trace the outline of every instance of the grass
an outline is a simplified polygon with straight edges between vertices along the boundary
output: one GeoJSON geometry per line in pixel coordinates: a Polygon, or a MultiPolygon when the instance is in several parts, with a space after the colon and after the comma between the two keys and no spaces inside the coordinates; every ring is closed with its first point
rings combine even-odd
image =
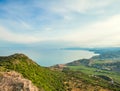
{"type": "Polygon", "coordinates": [[[120,62],[120,60],[100,60],[94,59],[92,63],[93,64],[102,64],[109,63],[120,62]]]}
{"type": "Polygon", "coordinates": [[[68,76],[71,76],[71,78],[76,78],[76,80],[74,79],[72,83],[76,82],[77,84],[79,80],[80,81],[81,81],[83,82],[79,84],[83,84],[81,85],[84,89],[84,87],[89,88],[84,91],[103,91],[99,89],[101,88],[101,87],[105,89],[112,89],[109,91],[120,91],[120,87],[119,89],[120,85],[118,88],[116,84],[112,85],[111,83],[106,80],[103,79],[96,76],[88,75],[82,72],[73,70],[69,70],[65,72],[68,76]],[[95,87],[94,90],[89,90],[94,87],[95,87]],[[98,89],[100,90],[95,90],[95,88],[98,89]]]}
{"type": "Polygon", "coordinates": [[[25,56],[21,55],[14,55],[12,56],[0,58],[0,71],[9,71],[13,70],[18,72],[22,74],[23,76],[24,77],[32,81],[34,85],[35,85],[41,90],[39,91],[43,91],[43,90],[40,89],[44,89],[44,91],[60,91],[65,91],[64,85],[62,81],[62,76],[64,75],[60,72],[52,71],[47,68],[43,67],[40,66],[33,62],[32,60],[25,56]]]}
{"type": "MultiPolygon", "coordinates": [[[[64,72],[57,71],[53,71],[48,68],[42,67],[37,64],[27,57],[23,55],[20,55],[16,54],[18,55],[14,55],[7,57],[1,57],[0,60],[0,71],[7,71],[12,70],[16,71],[20,73],[26,78],[32,81],[40,90],[40,91],[66,91],[65,85],[64,82],[68,81],[68,84],[70,80],[72,83],[79,84],[81,82],[82,82],[82,86],[89,89],[89,85],[90,87],[99,88],[99,87],[104,88],[102,87],[113,89],[119,89],[119,90],[113,90],[116,91],[120,91],[120,90],[119,88],[111,88],[111,85],[109,88],[109,83],[108,85],[107,81],[90,76],[88,75],[99,75],[97,74],[111,75],[111,77],[117,78],[119,82],[120,81],[118,76],[120,75],[112,72],[101,70],[100,69],[100,72],[95,71],[99,69],[85,66],[69,66],[69,67],[71,70],[68,69],[68,71],[66,70],[62,71],[64,72]],[[45,89],[43,90],[40,89],[45,89]],[[73,79],[74,78],[76,79],[73,79]]],[[[71,84],[70,87],[71,89],[71,86],[74,84],[71,84]]],[[[88,90],[87,90],[85,91],[90,91],[88,90]]],[[[78,84],[77,86],[79,86],[78,84]]],[[[96,91],[95,89],[94,91],[96,91]]]]}
{"type": "Polygon", "coordinates": [[[104,75],[112,78],[115,82],[120,83],[120,73],[109,71],[97,69],[98,68],[89,67],[81,65],[79,66],[68,66],[71,70],[78,71],[82,72],[89,75],[104,75]]]}

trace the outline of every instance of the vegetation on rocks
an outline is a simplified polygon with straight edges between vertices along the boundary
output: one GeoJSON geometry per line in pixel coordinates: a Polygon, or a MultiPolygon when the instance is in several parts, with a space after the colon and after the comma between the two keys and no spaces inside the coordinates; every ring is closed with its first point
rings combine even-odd
{"type": "Polygon", "coordinates": [[[61,76],[62,74],[58,72],[52,71],[47,68],[42,67],[37,64],[30,59],[26,56],[22,54],[16,54],[6,57],[0,57],[0,67],[2,68],[1,70],[3,69],[4,72],[6,68],[6,71],[10,71],[13,70],[22,74],[23,76],[24,77],[32,81],[33,83],[34,84],[40,89],[43,91],[65,91],[61,76]]]}
{"type": "MultiPolygon", "coordinates": [[[[54,68],[54,66],[52,68],[42,67],[41,66],[37,64],[33,61],[23,54],[15,54],[10,56],[4,57],[0,57],[0,77],[2,77],[6,74],[8,74],[12,72],[16,74],[19,74],[19,76],[20,77],[16,78],[17,76],[16,75],[12,75],[12,77],[10,77],[10,79],[16,82],[15,77],[16,79],[20,78],[27,79],[25,80],[32,84],[31,87],[32,89],[33,87],[37,90],[32,90],[35,91],[71,91],[118,91],[120,90],[118,86],[117,88],[118,85],[115,85],[109,82],[102,78],[102,77],[107,78],[104,76],[100,76],[90,75],[85,73],[81,71],[71,70],[71,66],[70,69],[65,66],[66,65],[55,66],[59,68],[54,68]],[[59,69],[60,66],[60,71],[59,69]],[[13,76],[13,80],[12,78],[13,76]]],[[[24,81],[22,83],[21,80],[16,83],[14,84],[16,84],[19,86],[23,87],[24,81]],[[19,82],[23,84],[21,85],[18,84],[19,82]]],[[[83,65],[85,63],[84,60],[82,61],[83,65]]],[[[1,80],[0,83],[1,85],[2,80],[0,79],[1,80]]],[[[22,91],[26,91],[28,90],[24,90],[22,91]]],[[[24,89],[26,88],[21,88],[24,89]]],[[[2,90],[5,91],[7,90],[2,90]]],[[[0,89],[1,91],[1,87],[0,89]]],[[[32,91],[31,89],[30,91],[32,91]]]]}

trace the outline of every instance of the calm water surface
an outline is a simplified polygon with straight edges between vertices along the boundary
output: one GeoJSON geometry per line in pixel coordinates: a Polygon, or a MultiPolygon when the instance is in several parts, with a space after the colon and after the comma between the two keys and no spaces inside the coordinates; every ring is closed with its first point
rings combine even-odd
{"type": "Polygon", "coordinates": [[[67,50],[51,49],[47,49],[31,48],[0,48],[0,56],[5,56],[10,55],[16,53],[23,53],[30,57],[32,59],[40,65],[45,66],[49,66],[57,64],[67,63],[72,61],[84,58],[89,58],[95,55],[93,52],[86,51],[80,50],[67,50]]]}

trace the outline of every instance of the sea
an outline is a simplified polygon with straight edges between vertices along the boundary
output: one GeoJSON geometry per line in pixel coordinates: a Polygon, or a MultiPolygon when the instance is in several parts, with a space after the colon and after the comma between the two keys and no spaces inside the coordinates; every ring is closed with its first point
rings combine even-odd
{"type": "Polygon", "coordinates": [[[22,53],[26,55],[31,59],[37,63],[42,66],[46,66],[47,67],[58,64],[63,64],[71,62],[77,60],[85,58],[87,59],[92,57],[92,56],[96,55],[95,53],[90,51],[84,50],[64,50],[59,48],[57,49],[43,49],[31,47],[27,48],[29,47],[24,48],[26,47],[22,48],[24,47],[17,47],[11,48],[13,47],[9,48],[11,47],[7,48],[9,47],[4,47],[0,48],[0,56],[7,56],[17,53],[22,53]]]}

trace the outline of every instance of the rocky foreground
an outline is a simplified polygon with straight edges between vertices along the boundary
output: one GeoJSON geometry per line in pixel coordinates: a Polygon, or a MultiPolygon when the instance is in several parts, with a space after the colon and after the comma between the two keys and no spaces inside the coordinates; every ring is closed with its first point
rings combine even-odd
{"type": "Polygon", "coordinates": [[[38,88],[37,87],[33,85],[31,81],[26,79],[22,77],[22,75],[14,71],[9,71],[11,72],[0,72],[0,91],[38,91],[38,88]]]}

